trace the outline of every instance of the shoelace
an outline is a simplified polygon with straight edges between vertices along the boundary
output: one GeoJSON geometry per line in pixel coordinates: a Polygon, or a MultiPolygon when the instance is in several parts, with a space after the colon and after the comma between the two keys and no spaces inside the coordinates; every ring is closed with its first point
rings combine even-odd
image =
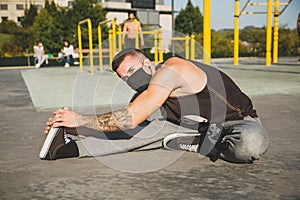
{"type": "Polygon", "coordinates": [[[65,128],[63,134],[64,136],[65,144],[68,144],[71,140],[67,137],[66,130],[65,128]]]}
{"type": "Polygon", "coordinates": [[[179,143],[179,147],[184,150],[192,152],[196,152],[197,153],[198,152],[198,148],[199,146],[197,143],[196,145],[188,144],[181,143],[180,145],[179,143]]]}

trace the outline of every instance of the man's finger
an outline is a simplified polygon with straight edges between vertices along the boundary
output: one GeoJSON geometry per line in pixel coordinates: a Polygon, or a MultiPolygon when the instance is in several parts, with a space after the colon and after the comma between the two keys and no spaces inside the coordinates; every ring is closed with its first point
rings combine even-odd
{"type": "Polygon", "coordinates": [[[56,128],[63,126],[64,126],[63,122],[57,122],[53,124],[53,127],[56,128]]]}
{"type": "Polygon", "coordinates": [[[54,115],[61,113],[62,113],[68,109],[64,107],[62,108],[61,108],[53,112],[54,115]]]}
{"type": "Polygon", "coordinates": [[[62,122],[63,120],[63,118],[61,117],[55,117],[55,121],[54,124],[58,122],[62,122]]]}
{"type": "Polygon", "coordinates": [[[44,133],[47,134],[48,134],[49,131],[51,127],[47,127],[44,129],[44,133]]]}

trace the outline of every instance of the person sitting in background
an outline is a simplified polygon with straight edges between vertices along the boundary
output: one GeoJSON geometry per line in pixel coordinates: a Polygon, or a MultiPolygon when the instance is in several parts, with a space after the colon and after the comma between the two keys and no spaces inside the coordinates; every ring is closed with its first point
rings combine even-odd
{"type": "Polygon", "coordinates": [[[48,57],[45,53],[43,45],[41,41],[38,41],[34,47],[33,46],[34,54],[35,59],[36,57],[37,63],[35,65],[36,68],[42,67],[41,66],[45,60],[47,65],[48,63],[48,57]]]}
{"type": "Polygon", "coordinates": [[[73,46],[71,45],[70,44],[66,39],[64,42],[64,49],[63,47],[61,58],[64,64],[65,69],[66,68],[70,67],[71,63],[71,59],[73,58],[74,50],[73,46]]]}

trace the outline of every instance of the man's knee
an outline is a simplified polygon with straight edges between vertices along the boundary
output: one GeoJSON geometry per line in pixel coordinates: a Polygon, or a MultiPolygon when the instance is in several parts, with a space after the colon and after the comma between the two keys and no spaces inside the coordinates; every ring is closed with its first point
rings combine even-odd
{"type": "Polygon", "coordinates": [[[222,158],[229,161],[233,162],[242,163],[250,163],[254,161],[254,160],[258,160],[267,150],[269,144],[267,134],[265,130],[262,126],[260,128],[258,125],[258,127],[246,130],[243,132],[239,134],[239,137],[235,137],[229,136],[227,141],[229,144],[228,150],[225,152],[223,152],[222,158]]]}

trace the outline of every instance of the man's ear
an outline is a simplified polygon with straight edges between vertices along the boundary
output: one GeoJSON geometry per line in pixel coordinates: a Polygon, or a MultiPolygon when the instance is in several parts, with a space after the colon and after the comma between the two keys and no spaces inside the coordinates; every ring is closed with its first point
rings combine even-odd
{"type": "Polygon", "coordinates": [[[147,66],[152,64],[151,63],[151,62],[149,58],[145,58],[144,61],[144,63],[143,64],[147,66]]]}

